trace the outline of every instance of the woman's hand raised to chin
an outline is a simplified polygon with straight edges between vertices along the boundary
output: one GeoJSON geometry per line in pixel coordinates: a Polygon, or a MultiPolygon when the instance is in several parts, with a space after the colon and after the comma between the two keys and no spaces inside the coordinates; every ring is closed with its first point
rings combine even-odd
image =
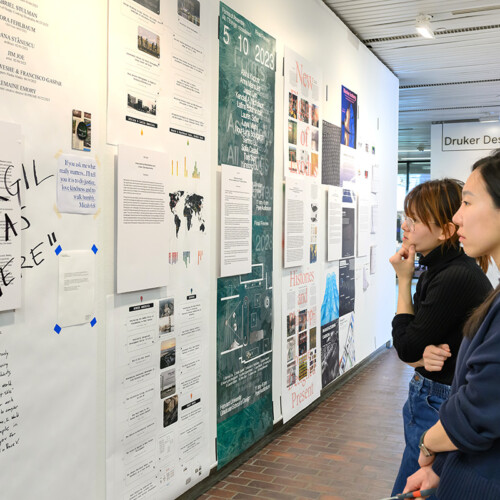
{"type": "Polygon", "coordinates": [[[407,249],[403,244],[401,247],[389,260],[395,271],[400,281],[403,280],[411,281],[414,273],[415,251],[415,246],[411,245],[407,249]]]}

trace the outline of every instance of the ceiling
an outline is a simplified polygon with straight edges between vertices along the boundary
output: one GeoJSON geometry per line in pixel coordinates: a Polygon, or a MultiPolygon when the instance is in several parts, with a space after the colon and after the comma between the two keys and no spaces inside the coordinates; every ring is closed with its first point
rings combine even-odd
{"type": "Polygon", "coordinates": [[[500,113],[500,2],[477,0],[322,0],[373,53],[399,78],[399,159],[430,159],[430,138],[431,124],[436,122],[477,121],[482,117],[500,113]],[[435,35],[435,39],[426,39],[417,34],[415,27],[416,19],[419,14],[432,15],[431,24],[435,35]]]}

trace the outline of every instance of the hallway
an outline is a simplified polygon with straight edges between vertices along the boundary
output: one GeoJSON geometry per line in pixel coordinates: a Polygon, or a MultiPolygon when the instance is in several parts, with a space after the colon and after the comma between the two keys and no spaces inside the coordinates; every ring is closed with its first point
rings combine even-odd
{"type": "Polygon", "coordinates": [[[375,500],[389,497],[398,468],[404,444],[401,409],[406,399],[408,384],[414,370],[400,361],[392,347],[381,354],[357,375],[340,388],[296,425],[289,429],[200,497],[204,500],[225,499],[265,499],[375,500]]]}

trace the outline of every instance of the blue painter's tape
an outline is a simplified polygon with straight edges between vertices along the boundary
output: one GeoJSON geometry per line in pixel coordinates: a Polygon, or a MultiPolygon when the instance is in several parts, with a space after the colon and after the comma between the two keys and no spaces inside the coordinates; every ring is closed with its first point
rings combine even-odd
{"type": "Polygon", "coordinates": [[[56,255],[58,256],[62,251],[62,249],[60,245],[59,244],[55,250],[56,255]]]}
{"type": "Polygon", "coordinates": [[[95,317],[91,320],[90,324],[92,328],[93,327],[96,325],[97,321],[95,317]]]}
{"type": "Polygon", "coordinates": [[[61,334],[60,333],[62,329],[57,323],[54,328],[54,330],[57,334],[61,334]]]}
{"type": "Polygon", "coordinates": [[[94,253],[95,255],[98,251],[98,249],[95,244],[94,244],[91,249],[94,253]]]}

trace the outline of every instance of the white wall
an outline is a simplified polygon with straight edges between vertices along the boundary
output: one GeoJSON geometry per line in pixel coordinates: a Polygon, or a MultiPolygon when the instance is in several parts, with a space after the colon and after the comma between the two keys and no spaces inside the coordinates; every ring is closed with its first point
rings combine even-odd
{"type": "MultiPolygon", "coordinates": [[[[106,88],[107,4],[101,0],[89,0],[84,3],[44,1],[40,11],[49,24],[38,71],[59,77],[64,82],[63,89],[50,89],[51,102],[24,99],[1,92],[0,120],[20,123],[25,137],[25,164],[29,166],[35,157],[42,177],[56,173],[55,155],[60,151],[71,152],[70,113],[73,107],[92,111],[92,153],[99,161],[101,211],[97,217],[88,217],[85,223],[71,215],[59,216],[54,210],[55,196],[54,179],[26,192],[26,202],[33,226],[23,237],[23,252],[27,251],[54,230],[65,251],[97,243],[97,327],[69,327],[64,335],[56,336],[52,330],[57,317],[58,266],[49,246],[46,265],[23,274],[23,307],[16,312],[0,313],[0,346],[8,350],[21,411],[22,445],[7,456],[0,456],[0,481],[3,498],[78,499],[105,499],[105,328],[106,320],[105,297],[115,292],[114,207],[114,157],[117,148],[106,144],[106,88]]],[[[364,47],[320,0],[227,0],[228,5],[277,39],[276,109],[275,128],[274,293],[273,395],[276,422],[281,418],[279,403],[281,384],[281,247],[283,216],[283,94],[282,59],[285,45],[323,69],[323,83],[328,86],[328,98],[323,107],[323,118],[340,126],[340,89],[343,84],[358,94],[359,117],[358,134],[374,139],[379,160],[382,186],[379,195],[378,266],[367,292],[358,296],[356,303],[356,342],[358,363],[390,338],[390,323],[394,310],[395,278],[387,258],[394,253],[396,202],[398,104],[398,79],[364,47]]],[[[215,439],[216,315],[216,234],[214,230],[211,235],[212,274],[209,278],[213,292],[211,300],[210,343],[211,374],[210,441],[215,439]]],[[[217,70],[213,74],[211,102],[213,140],[211,151],[213,171],[217,170],[217,70]]],[[[218,59],[217,22],[219,2],[209,1],[211,59],[216,69],[218,59]]],[[[211,226],[217,225],[217,180],[214,174],[211,181],[211,226]]],[[[321,241],[326,242],[324,227],[321,241]]],[[[317,258],[324,261],[324,253],[317,258]]]]}
{"type": "MultiPolygon", "coordinates": [[[[431,179],[447,177],[455,178],[465,182],[470,174],[472,166],[476,161],[488,155],[494,150],[500,148],[500,122],[465,122],[464,123],[442,124],[434,124],[431,128],[431,179]]],[[[500,274],[493,263],[487,274],[493,285],[497,285],[500,274]]]]}

